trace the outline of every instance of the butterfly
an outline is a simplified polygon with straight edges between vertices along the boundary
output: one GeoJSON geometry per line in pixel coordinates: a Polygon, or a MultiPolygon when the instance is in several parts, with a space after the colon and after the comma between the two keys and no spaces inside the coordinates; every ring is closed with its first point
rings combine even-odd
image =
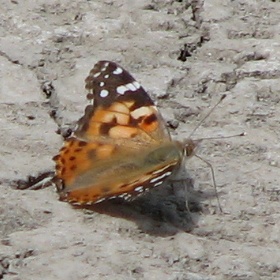
{"type": "Polygon", "coordinates": [[[162,117],[149,95],[137,81],[132,77],[130,73],[114,62],[108,61],[99,61],[90,72],[86,80],[86,88],[89,92],[87,96],[91,103],[86,108],[83,117],[77,122],[77,126],[70,137],[66,140],[58,155],[53,158],[56,164],[56,172],[55,179],[59,195],[61,200],[80,205],[98,203],[108,199],[119,198],[130,200],[152,188],[161,186],[180,166],[185,156],[191,156],[196,145],[191,139],[183,143],[173,141],[162,117]]]}

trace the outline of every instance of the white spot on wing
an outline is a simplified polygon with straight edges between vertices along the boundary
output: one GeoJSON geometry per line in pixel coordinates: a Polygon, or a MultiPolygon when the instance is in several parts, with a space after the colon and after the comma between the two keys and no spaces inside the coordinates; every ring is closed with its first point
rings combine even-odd
{"type": "Polygon", "coordinates": [[[81,205],[81,203],[76,201],[70,200],[67,201],[71,202],[72,205],[81,205]]]}
{"type": "Polygon", "coordinates": [[[129,195],[127,193],[123,193],[123,194],[118,195],[118,197],[122,198],[126,196],[127,195],[129,195]]]}
{"type": "Polygon", "coordinates": [[[142,86],[136,81],[134,81],[133,84],[136,88],[137,89],[138,89],[142,86]]]}
{"type": "Polygon", "coordinates": [[[122,73],[124,71],[119,67],[118,67],[113,71],[114,72],[112,73],[117,75],[122,73]]]}
{"type": "Polygon", "coordinates": [[[143,186],[140,186],[134,189],[136,192],[143,192],[143,186]]]}
{"type": "Polygon", "coordinates": [[[109,74],[107,74],[103,77],[106,79],[109,78],[109,74]]]}
{"type": "Polygon", "coordinates": [[[122,86],[117,87],[116,91],[118,92],[116,93],[123,95],[127,90],[127,88],[126,87],[122,85],[122,86]]]}
{"type": "Polygon", "coordinates": [[[106,84],[104,82],[100,82],[100,86],[102,87],[106,84]]]}
{"type": "Polygon", "coordinates": [[[99,203],[105,200],[107,198],[102,198],[96,201],[95,202],[95,203],[99,203]]]}
{"type": "Polygon", "coordinates": [[[169,171],[165,173],[160,176],[154,178],[149,182],[152,183],[157,182],[158,181],[172,174],[173,173],[169,171]]]}
{"type": "Polygon", "coordinates": [[[109,94],[108,90],[104,90],[104,89],[100,92],[100,96],[103,98],[108,96],[109,94]]]}
{"type": "Polygon", "coordinates": [[[102,73],[99,72],[97,73],[96,73],[92,76],[95,78],[96,78],[102,73]]]}
{"type": "Polygon", "coordinates": [[[125,200],[129,200],[130,199],[132,195],[128,194],[125,196],[124,197],[125,200]]]}
{"type": "Polygon", "coordinates": [[[163,182],[164,181],[160,181],[156,183],[152,186],[156,187],[162,184],[163,182]]]}
{"type": "Polygon", "coordinates": [[[162,171],[163,171],[173,165],[174,165],[176,164],[171,164],[166,166],[165,166],[161,169],[159,169],[153,172],[152,174],[155,174],[162,173],[162,171]]]}
{"type": "Polygon", "coordinates": [[[132,82],[134,83],[129,83],[125,85],[120,85],[122,86],[117,87],[117,92],[122,95],[123,94],[127,91],[136,91],[140,86],[140,84],[136,82],[132,82]]]}
{"type": "Polygon", "coordinates": [[[127,89],[132,91],[136,91],[137,89],[134,85],[133,83],[130,83],[126,85],[127,89]]]}
{"type": "Polygon", "coordinates": [[[106,70],[109,64],[107,61],[102,68],[101,71],[102,72],[106,70]]]}

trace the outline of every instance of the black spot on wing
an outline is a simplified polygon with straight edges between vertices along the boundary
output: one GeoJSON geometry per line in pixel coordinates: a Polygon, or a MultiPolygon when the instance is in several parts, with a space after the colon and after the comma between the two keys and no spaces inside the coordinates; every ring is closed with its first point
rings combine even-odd
{"type": "Polygon", "coordinates": [[[88,145],[88,143],[84,141],[80,141],[78,144],[79,147],[84,147],[88,145]]]}
{"type": "Polygon", "coordinates": [[[99,61],[90,72],[89,76],[86,79],[86,87],[89,91],[88,99],[94,99],[94,107],[97,107],[101,105],[105,107],[109,107],[113,102],[118,101],[134,101],[134,109],[141,107],[142,106],[151,105],[155,104],[153,102],[145,90],[141,87],[137,89],[130,91],[128,87],[124,94],[120,94],[118,88],[136,82],[130,73],[117,64],[113,62],[107,61],[99,61]],[[101,93],[102,89],[108,91],[108,95],[106,97],[102,97],[101,93]],[[121,71],[116,71],[116,69],[121,69],[121,71]]]}
{"type": "Polygon", "coordinates": [[[144,123],[148,125],[149,125],[154,122],[157,121],[157,118],[155,114],[152,114],[150,115],[144,119],[144,123]]]}
{"type": "Polygon", "coordinates": [[[99,131],[101,135],[108,135],[111,128],[115,126],[115,124],[109,123],[102,123],[101,127],[100,125],[100,129],[99,131]]]}

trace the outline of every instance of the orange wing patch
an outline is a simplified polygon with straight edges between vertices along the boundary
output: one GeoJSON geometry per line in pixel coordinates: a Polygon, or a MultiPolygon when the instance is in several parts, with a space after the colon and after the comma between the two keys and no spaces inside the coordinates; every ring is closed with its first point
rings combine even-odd
{"type": "Polygon", "coordinates": [[[133,138],[138,135],[140,138],[142,134],[143,141],[148,141],[147,137],[152,141],[159,138],[157,134],[162,132],[159,125],[160,116],[157,110],[154,106],[144,106],[131,111],[134,105],[130,102],[114,102],[111,106],[106,108],[102,107],[97,107],[95,110],[93,106],[87,106],[84,117],[79,121],[79,125],[75,133],[76,136],[87,141],[92,141],[96,140],[96,137],[105,136],[115,139],[128,138],[133,138]]]}
{"type": "Polygon", "coordinates": [[[66,142],[60,151],[59,155],[55,156],[53,159],[56,163],[56,173],[58,178],[63,180],[65,186],[74,184],[75,179],[82,175],[86,171],[93,167],[95,161],[101,160],[110,157],[113,153],[116,147],[111,145],[105,145],[92,142],[90,143],[78,140],[74,138],[69,138],[66,142]]]}

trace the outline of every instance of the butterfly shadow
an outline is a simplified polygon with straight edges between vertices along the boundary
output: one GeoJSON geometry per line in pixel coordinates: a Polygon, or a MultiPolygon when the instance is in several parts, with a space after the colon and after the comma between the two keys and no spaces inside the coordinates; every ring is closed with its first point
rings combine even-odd
{"type": "Polygon", "coordinates": [[[129,202],[124,201],[120,199],[114,199],[97,204],[86,206],[74,206],[114,217],[126,219],[135,222],[141,231],[152,235],[163,236],[170,236],[180,232],[190,232],[195,228],[202,210],[199,197],[193,189],[193,184],[192,180],[186,180],[183,182],[174,182],[157,189],[153,189],[141,196],[129,202]]]}
{"type": "MultiPolygon", "coordinates": [[[[180,180],[169,181],[163,186],[151,190],[131,201],[125,201],[119,198],[105,201],[97,204],[81,206],[72,206],[78,209],[85,209],[102,214],[108,215],[114,217],[121,218],[135,222],[140,230],[148,234],[159,236],[171,236],[179,232],[191,232],[196,226],[199,220],[200,214],[205,212],[206,207],[202,207],[201,202],[217,197],[214,192],[202,192],[194,190],[194,181],[191,179],[178,179],[180,180]]],[[[21,180],[17,181],[12,184],[15,189],[26,190],[38,190],[52,186],[51,179],[55,173],[51,172],[46,172],[34,177],[30,175],[27,180],[21,180]]]]}

